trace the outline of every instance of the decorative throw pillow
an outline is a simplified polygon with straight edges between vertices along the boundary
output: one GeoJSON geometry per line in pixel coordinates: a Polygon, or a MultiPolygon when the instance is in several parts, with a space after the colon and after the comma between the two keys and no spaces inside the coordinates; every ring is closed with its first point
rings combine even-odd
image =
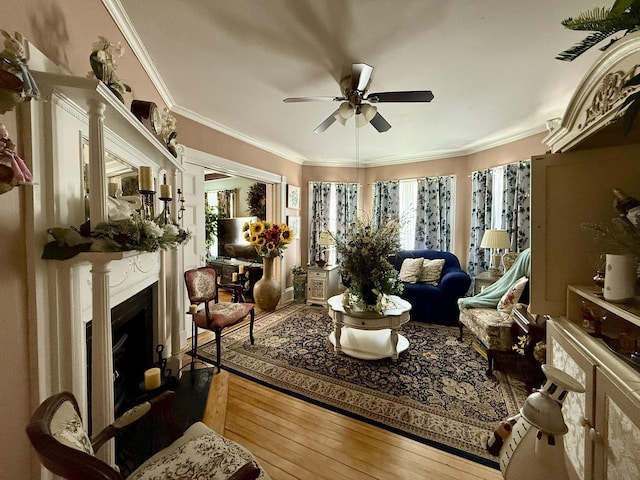
{"type": "Polygon", "coordinates": [[[445,261],[444,259],[424,259],[419,280],[419,282],[422,282],[433,285],[438,285],[442,272],[445,261]]]}
{"type": "Polygon", "coordinates": [[[416,283],[420,277],[424,258],[421,257],[417,258],[404,258],[399,274],[399,280],[410,283],[416,283]]]}
{"type": "Polygon", "coordinates": [[[497,310],[503,312],[510,313],[515,305],[519,300],[521,295],[528,281],[528,279],[525,275],[514,282],[507,291],[502,297],[498,303],[497,310]]]}

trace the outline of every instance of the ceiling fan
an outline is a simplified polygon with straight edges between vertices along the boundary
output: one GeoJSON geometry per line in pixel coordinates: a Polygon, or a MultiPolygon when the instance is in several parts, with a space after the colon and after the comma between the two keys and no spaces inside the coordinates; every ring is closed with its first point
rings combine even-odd
{"type": "Polygon", "coordinates": [[[377,111],[377,107],[371,104],[386,102],[429,102],[435,97],[430,90],[368,93],[374,67],[364,63],[353,63],[352,68],[352,73],[341,80],[340,87],[343,95],[339,97],[331,96],[299,97],[284,98],[284,103],[319,101],[338,101],[342,102],[337,110],[328,117],[315,129],[314,133],[322,133],[337,120],[343,125],[355,114],[356,118],[356,126],[360,127],[370,123],[379,132],[386,132],[392,127],[377,111]]]}

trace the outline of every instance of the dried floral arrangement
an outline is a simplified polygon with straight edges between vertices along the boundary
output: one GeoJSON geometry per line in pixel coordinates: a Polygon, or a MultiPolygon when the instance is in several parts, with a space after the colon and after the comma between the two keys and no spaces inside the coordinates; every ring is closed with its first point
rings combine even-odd
{"type": "Polygon", "coordinates": [[[400,221],[396,219],[387,221],[377,226],[369,219],[358,219],[343,239],[334,237],[343,278],[349,285],[343,296],[343,302],[346,308],[382,312],[385,306],[385,296],[402,293],[403,285],[398,278],[398,272],[389,261],[389,257],[397,253],[400,248],[400,221]]]}

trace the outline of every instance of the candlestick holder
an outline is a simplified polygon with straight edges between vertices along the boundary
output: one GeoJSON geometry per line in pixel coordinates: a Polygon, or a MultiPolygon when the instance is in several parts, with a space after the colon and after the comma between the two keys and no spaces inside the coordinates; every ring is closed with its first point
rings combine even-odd
{"type": "Polygon", "coordinates": [[[185,209],[184,202],[185,204],[185,199],[181,189],[178,188],[177,191],[178,195],[178,199],[180,203],[180,205],[177,216],[178,220],[182,221],[183,219],[185,209]]]}
{"type": "Polygon", "coordinates": [[[172,199],[173,198],[167,197],[159,197],[159,201],[160,199],[164,204],[164,206],[162,214],[162,221],[164,225],[171,223],[171,218],[170,207],[172,199]]]}
{"type": "Polygon", "coordinates": [[[154,205],[154,199],[155,191],[149,190],[138,190],[142,198],[142,202],[141,213],[143,218],[149,220],[153,220],[155,216],[154,205]]]}

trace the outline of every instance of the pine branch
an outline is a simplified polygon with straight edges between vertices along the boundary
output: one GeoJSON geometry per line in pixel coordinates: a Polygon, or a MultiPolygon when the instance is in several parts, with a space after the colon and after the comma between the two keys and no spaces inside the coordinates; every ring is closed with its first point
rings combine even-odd
{"type": "Polygon", "coordinates": [[[572,61],[579,56],[608,37],[616,33],[619,30],[614,30],[607,32],[597,32],[588,36],[581,42],[566,50],[558,54],[555,58],[564,61],[572,61]]]}

